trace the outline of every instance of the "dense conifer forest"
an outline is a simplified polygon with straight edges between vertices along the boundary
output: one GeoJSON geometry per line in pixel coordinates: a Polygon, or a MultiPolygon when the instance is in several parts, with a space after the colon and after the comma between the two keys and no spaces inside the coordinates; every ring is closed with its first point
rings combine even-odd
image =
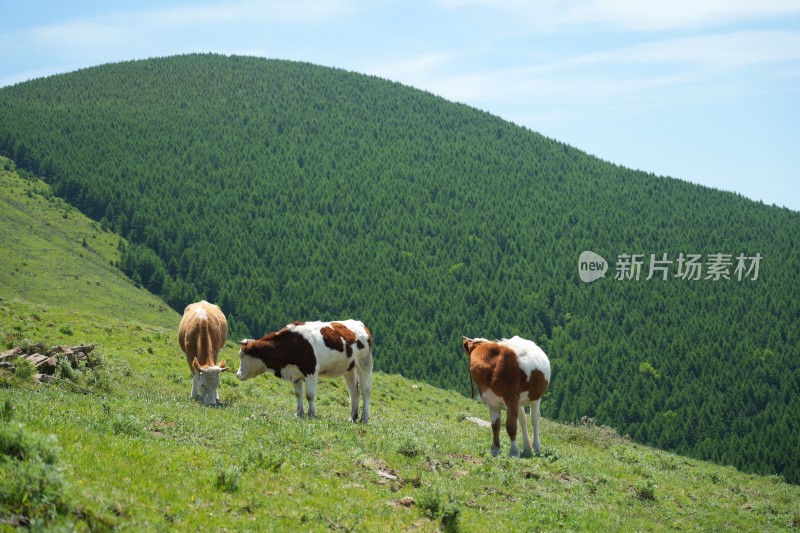
{"type": "Polygon", "coordinates": [[[753,472],[778,473],[798,484],[800,475],[800,214],[735,195],[617,166],[483,112],[386,80],[303,63],[212,55],[191,55],[106,65],[0,88],[0,151],[20,167],[49,181],[58,195],[129,240],[120,267],[179,311],[201,297],[221,304],[235,336],[258,336],[294,320],[359,318],[374,331],[376,368],[468,393],[467,360],[460,350],[460,336],[507,337],[517,334],[537,341],[552,358],[552,382],[542,406],[544,416],[568,422],[587,415],[640,441],[753,472]],[[579,278],[578,257],[585,250],[595,251],[609,263],[605,277],[586,284],[579,278]]]}

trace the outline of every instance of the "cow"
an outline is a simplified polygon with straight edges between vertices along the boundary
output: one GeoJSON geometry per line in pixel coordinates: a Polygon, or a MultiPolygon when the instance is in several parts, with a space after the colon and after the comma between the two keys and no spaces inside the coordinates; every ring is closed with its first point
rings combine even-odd
{"type": "Polygon", "coordinates": [[[293,383],[297,401],[296,416],[304,417],[303,388],[305,383],[305,395],[308,402],[308,417],[316,417],[315,397],[319,377],[334,378],[343,375],[349,391],[351,407],[351,419],[354,423],[358,418],[359,388],[363,401],[362,422],[367,423],[370,413],[369,404],[371,389],[372,357],[372,339],[370,331],[362,322],[355,320],[345,320],[337,322],[296,322],[287,325],[278,331],[267,334],[259,340],[245,339],[240,342],[240,366],[236,376],[242,381],[250,379],[268,371],[285,380],[293,383]]]}
{"type": "Polygon", "coordinates": [[[550,363],[544,351],[531,341],[516,336],[509,339],[503,339],[494,342],[479,338],[471,339],[463,337],[463,348],[469,359],[470,376],[478,386],[480,396],[489,409],[493,434],[492,455],[497,457],[501,451],[500,444],[501,408],[504,404],[507,410],[506,429],[511,441],[509,456],[519,458],[520,452],[516,439],[518,420],[522,429],[523,443],[523,453],[527,455],[531,453],[531,445],[528,433],[524,406],[530,405],[533,430],[533,449],[538,454],[541,448],[539,436],[540,403],[550,381],[550,363]]]}
{"type": "Polygon", "coordinates": [[[181,349],[185,353],[187,362],[192,373],[192,390],[191,397],[196,400],[200,400],[204,405],[216,405],[219,400],[218,389],[220,382],[220,373],[229,369],[224,360],[217,364],[217,358],[220,350],[227,338],[227,320],[218,306],[204,300],[196,303],[189,304],[185,309],[179,328],[178,336],[181,349]]]}

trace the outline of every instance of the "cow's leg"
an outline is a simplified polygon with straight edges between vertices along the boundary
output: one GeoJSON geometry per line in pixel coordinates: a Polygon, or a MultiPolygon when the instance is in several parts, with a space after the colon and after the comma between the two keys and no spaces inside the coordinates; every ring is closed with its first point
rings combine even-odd
{"type": "Polygon", "coordinates": [[[540,406],[541,398],[531,404],[531,419],[533,430],[533,448],[536,453],[540,453],[541,447],[539,436],[539,425],[541,416],[540,411],[540,406]]]}
{"type": "Polygon", "coordinates": [[[318,380],[318,376],[315,374],[311,374],[305,378],[305,382],[306,398],[308,402],[308,417],[317,417],[315,402],[317,384],[318,380]]]}
{"type": "Polygon", "coordinates": [[[511,442],[509,456],[517,458],[521,455],[519,449],[516,439],[517,435],[518,421],[519,399],[517,396],[505,398],[505,401],[507,410],[506,429],[511,442]]]}
{"type": "Polygon", "coordinates": [[[296,416],[300,417],[304,417],[303,392],[303,380],[298,380],[294,382],[294,386],[297,403],[296,416]]]}
{"type": "Polygon", "coordinates": [[[358,409],[359,395],[355,369],[350,371],[345,373],[344,376],[346,384],[347,385],[350,397],[351,412],[350,417],[352,422],[356,422],[358,419],[358,409]]]}
{"type": "Polygon", "coordinates": [[[522,435],[522,440],[523,446],[522,455],[527,456],[532,455],[531,443],[528,432],[527,427],[527,421],[525,412],[524,407],[520,406],[518,412],[518,419],[522,435]]]}
{"type": "Polygon", "coordinates": [[[371,376],[372,368],[371,359],[362,366],[358,366],[358,388],[360,388],[363,405],[361,420],[362,423],[367,423],[369,419],[370,415],[371,376]]]}
{"type": "Polygon", "coordinates": [[[499,456],[501,452],[500,443],[501,415],[500,406],[495,407],[489,406],[493,436],[493,441],[491,450],[491,454],[495,457],[499,456]]]}

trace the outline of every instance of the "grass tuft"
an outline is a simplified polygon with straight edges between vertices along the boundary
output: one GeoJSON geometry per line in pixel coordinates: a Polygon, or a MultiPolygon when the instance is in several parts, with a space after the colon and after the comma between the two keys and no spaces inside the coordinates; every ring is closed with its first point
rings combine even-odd
{"type": "Polygon", "coordinates": [[[217,468],[217,474],[215,482],[215,487],[220,490],[227,493],[233,493],[238,491],[242,475],[241,471],[238,466],[226,466],[219,465],[217,468]]]}
{"type": "Polygon", "coordinates": [[[444,493],[434,490],[426,490],[422,492],[417,501],[418,506],[428,518],[439,521],[444,531],[449,532],[456,532],[460,530],[459,523],[461,512],[461,506],[453,496],[448,493],[444,493]]]}
{"type": "Polygon", "coordinates": [[[0,515],[13,525],[28,526],[32,529],[43,528],[57,519],[59,515],[68,514],[71,510],[67,500],[67,488],[61,469],[56,466],[59,451],[54,436],[45,437],[27,430],[20,424],[3,423],[0,427],[0,515]]]}

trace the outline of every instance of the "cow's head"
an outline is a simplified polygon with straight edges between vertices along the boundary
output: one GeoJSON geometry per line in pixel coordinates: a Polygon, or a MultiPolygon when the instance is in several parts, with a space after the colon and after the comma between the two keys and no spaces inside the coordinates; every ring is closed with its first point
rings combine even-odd
{"type": "Polygon", "coordinates": [[[260,358],[256,357],[252,354],[255,347],[255,341],[251,339],[244,339],[240,341],[240,349],[239,353],[240,361],[240,365],[237,374],[237,379],[244,381],[255,377],[263,373],[267,370],[267,366],[260,358]]]}
{"type": "Polygon", "coordinates": [[[192,366],[194,370],[193,375],[193,389],[196,393],[199,400],[205,405],[216,405],[219,400],[218,391],[220,383],[220,376],[221,372],[228,370],[225,361],[221,360],[217,365],[202,367],[195,356],[192,366]]]}

